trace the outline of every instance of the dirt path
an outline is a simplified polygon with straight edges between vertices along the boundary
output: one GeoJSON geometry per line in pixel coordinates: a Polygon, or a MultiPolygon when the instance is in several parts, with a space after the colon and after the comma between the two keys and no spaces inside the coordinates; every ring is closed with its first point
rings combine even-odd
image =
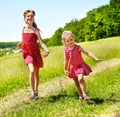
{"type": "MultiPolygon", "coordinates": [[[[52,95],[56,92],[60,91],[62,89],[69,87],[71,85],[73,85],[73,81],[71,78],[71,80],[65,76],[60,76],[62,77],[57,77],[57,78],[51,81],[41,84],[39,88],[39,93],[40,91],[39,95],[40,97],[44,97],[52,95]]],[[[21,103],[29,101],[28,97],[30,90],[29,92],[29,87],[27,88],[21,89],[16,92],[1,99],[0,100],[0,113],[1,115],[4,110],[8,110],[8,111],[13,108],[18,104],[23,104],[21,103]]],[[[113,59],[106,61],[102,61],[96,65],[93,69],[93,71],[91,75],[95,75],[97,73],[105,71],[106,69],[110,69],[116,66],[116,65],[120,65],[120,59],[119,59],[115,58],[117,59],[113,59]]]]}

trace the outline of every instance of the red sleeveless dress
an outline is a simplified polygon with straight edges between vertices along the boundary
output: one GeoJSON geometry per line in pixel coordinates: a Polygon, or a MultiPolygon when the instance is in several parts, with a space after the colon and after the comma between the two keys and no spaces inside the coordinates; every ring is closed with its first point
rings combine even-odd
{"type": "Polygon", "coordinates": [[[24,33],[24,27],[23,29],[22,36],[23,42],[22,53],[24,60],[27,65],[30,63],[31,63],[36,67],[38,68],[42,68],[43,67],[43,63],[42,56],[41,56],[39,47],[37,43],[37,36],[34,32],[32,33],[24,33]]]}
{"type": "Polygon", "coordinates": [[[68,67],[69,77],[72,78],[77,78],[79,74],[88,75],[89,75],[90,72],[92,72],[91,68],[85,63],[82,57],[81,52],[79,49],[80,46],[78,45],[74,45],[76,46],[72,49],[71,50],[67,47],[65,48],[65,52],[67,59],[69,62],[69,69],[68,67]]]}

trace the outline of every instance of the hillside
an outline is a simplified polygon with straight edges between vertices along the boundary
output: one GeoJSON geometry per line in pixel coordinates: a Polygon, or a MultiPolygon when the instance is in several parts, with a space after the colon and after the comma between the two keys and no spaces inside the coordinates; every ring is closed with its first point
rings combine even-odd
{"type": "Polygon", "coordinates": [[[83,55],[87,63],[92,67],[93,71],[91,75],[85,79],[87,84],[87,88],[88,94],[92,97],[88,102],[82,101],[78,101],[77,96],[76,90],[74,86],[73,81],[67,78],[63,73],[63,47],[61,46],[48,48],[50,49],[50,56],[44,59],[45,64],[44,68],[40,70],[40,77],[41,77],[39,89],[39,93],[40,99],[36,101],[32,101],[28,100],[29,91],[28,74],[28,68],[24,65],[23,60],[21,54],[16,54],[8,56],[0,57],[0,77],[1,75],[0,81],[1,85],[0,86],[0,115],[3,117],[12,117],[16,116],[19,117],[23,116],[24,117],[29,117],[31,114],[31,117],[87,117],[112,116],[120,116],[120,104],[119,102],[120,98],[119,94],[120,88],[119,84],[120,82],[120,45],[120,37],[113,37],[115,38],[103,39],[96,41],[80,43],[83,47],[92,52],[98,57],[104,60],[98,63],[93,60],[83,55]]]}

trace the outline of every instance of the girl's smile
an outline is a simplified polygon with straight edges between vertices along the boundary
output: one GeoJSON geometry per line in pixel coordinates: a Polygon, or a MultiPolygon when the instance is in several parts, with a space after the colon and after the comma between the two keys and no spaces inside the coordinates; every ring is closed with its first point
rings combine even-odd
{"type": "Polygon", "coordinates": [[[25,22],[28,24],[30,24],[34,22],[34,16],[31,12],[27,14],[25,18],[25,22]]]}
{"type": "Polygon", "coordinates": [[[70,37],[71,38],[65,39],[65,46],[72,48],[74,47],[75,43],[74,44],[74,39],[70,37]]]}

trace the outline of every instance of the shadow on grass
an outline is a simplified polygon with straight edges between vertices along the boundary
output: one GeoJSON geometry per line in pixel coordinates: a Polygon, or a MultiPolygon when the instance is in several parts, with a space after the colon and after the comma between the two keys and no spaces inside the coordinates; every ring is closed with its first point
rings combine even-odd
{"type": "MultiPolygon", "coordinates": [[[[66,100],[79,100],[79,98],[77,97],[79,97],[77,92],[75,92],[72,94],[70,94],[66,92],[63,92],[59,94],[56,94],[49,96],[45,98],[42,99],[45,101],[54,103],[58,101],[64,102],[66,100]]],[[[120,98],[116,98],[112,97],[104,98],[97,97],[93,98],[88,99],[90,100],[85,101],[88,105],[102,105],[103,103],[107,103],[111,102],[114,103],[119,102],[119,100],[120,98]]],[[[85,100],[81,100],[83,101],[85,100]]]]}
{"type": "Polygon", "coordinates": [[[92,105],[92,104],[99,105],[104,103],[104,100],[100,98],[91,98],[85,102],[87,102],[87,104],[92,105]]]}
{"type": "MultiPolygon", "coordinates": [[[[50,102],[55,103],[57,101],[62,100],[60,101],[64,100],[63,101],[67,99],[68,101],[70,98],[74,100],[75,99],[79,100],[77,99],[79,98],[75,95],[59,94],[57,95],[53,95],[46,98],[47,101],[50,102]]],[[[86,104],[93,105],[93,104],[96,105],[103,104],[104,102],[104,100],[99,98],[91,98],[85,102],[88,103],[86,104]]],[[[83,99],[82,101],[84,101],[83,99]]]]}
{"type": "Polygon", "coordinates": [[[91,99],[87,100],[87,104],[90,104],[88,105],[92,104],[99,105],[105,103],[109,103],[110,102],[115,103],[119,102],[119,99],[110,98],[106,99],[98,98],[99,97],[95,98],[89,98],[91,99]]]}
{"type": "Polygon", "coordinates": [[[64,94],[57,94],[59,95],[54,95],[47,97],[47,101],[50,102],[55,102],[61,100],[65,100],[67,97],[67,99],[70,98],[74,98],[76,96],[64,94]]]}

